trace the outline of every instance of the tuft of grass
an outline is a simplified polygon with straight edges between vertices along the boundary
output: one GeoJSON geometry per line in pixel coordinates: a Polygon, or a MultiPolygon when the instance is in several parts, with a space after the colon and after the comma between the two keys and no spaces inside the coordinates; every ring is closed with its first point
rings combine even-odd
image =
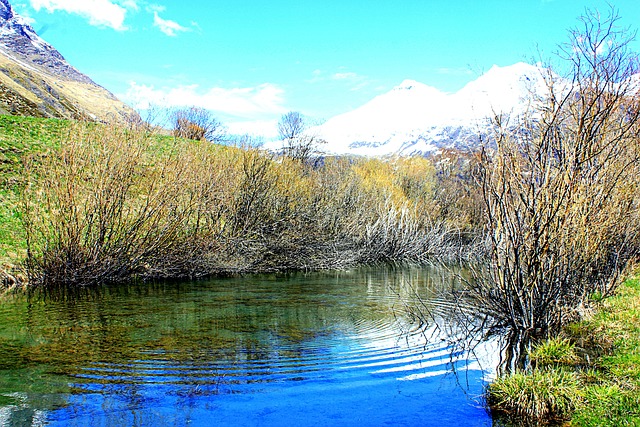
{"type": "Polygon", "coordinates": [[[516,372],[499,378],[489,386],[488,401],[493,413],[504,414],[517,419],[554,420],[568,419],[582,398],[581,383],[578,376],[572,371],[561,369],[535,369],[530,372],[516,372]]]}
{"type": "Polygon", "coordinates": [[[529,359],[532,365],[538,367],[562,365],[570,365],[578,362],[579,360],[575,350],[575,345],[568,338],[555,337],[547,340],[534,347],[529,353],[529,359]]]}

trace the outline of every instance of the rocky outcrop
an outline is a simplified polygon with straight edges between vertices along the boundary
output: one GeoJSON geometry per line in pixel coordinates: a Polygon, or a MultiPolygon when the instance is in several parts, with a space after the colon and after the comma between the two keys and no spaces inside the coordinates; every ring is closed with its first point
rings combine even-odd
{"type": "Polygon", "coordinates": [[[70,65],[56,49],[39,37],[30,25],[19,15],[14,12],[8,0],[0,0],[0,111],[9,114],[107,121],[123,121],[137,116],[134,110],[118,100],[115,96],[70,65]]]}

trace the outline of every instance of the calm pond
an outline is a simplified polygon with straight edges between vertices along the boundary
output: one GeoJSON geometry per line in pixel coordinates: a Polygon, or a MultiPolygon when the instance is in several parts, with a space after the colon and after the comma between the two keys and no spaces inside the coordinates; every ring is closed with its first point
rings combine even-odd
{"type": "MultiPolygon", "coordinates": [[[[199,426],[204,425],[255,426],[490,426],[492,422],[482,405],[482,390],[494,372],[492,360],[455,351],[442,336],[433,335],[433,325],[417,326],[405,307],[418,305],[417,293],[425,301],[446,275],[436,269],[384,267],[308,274],[254,276],[185,283],[140,284],[85,290],[73,295],[4,295],[0,308],[0,426],[72,425],[77,426],[199,426]]],[[[446,310],[434,305],[442,326],[446,323],[446,310]]]]}

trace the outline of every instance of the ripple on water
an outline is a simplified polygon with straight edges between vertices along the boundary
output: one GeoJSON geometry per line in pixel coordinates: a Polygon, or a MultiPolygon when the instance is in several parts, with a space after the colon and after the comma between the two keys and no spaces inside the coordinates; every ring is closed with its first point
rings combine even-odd
{"type": "Polygon", "coordinates": [[[228,386],[230,392],[251,393],[264,390],[264,384],[297,381],[322,381],[358,383],[380,381],[384,379],[396,379],[409,380],[441,375],[451,372],[451,364],[467,362],[463,355],[442,341],[428,342],[429,331],[415,330],[410,333],[400,334],[401,328],[395,323],[378,320],[370,322],[358,322],[350,333],[309,341],[303,347],[287,344],[271,352],[268,359],[247,359],[238,354],[228,355],[220,354],[212,355],[211,360],[186,360],[182,357],[172,358],[170,353],[156,351],[145,352],[146,359],[125,363],[94,362],[74,375],[85,388],[94,389],[90,384],[159,384],[228,386]]]}
{"type": "MultiPolygon", "coordinates": [[[[404,283],[396,282],[395,270],[367,270],[357,273],[340,273],[334,279],[322,274],[278,278],[268,277],[186,284],[154,284],[104,289],[101,293],[64,301],[31,302],[26,311],[13,319],[28,318],[30,325],[16,323],[15,335],[26,329],[39,351],[37,360],[56,375],[41,377],[64,383],[72,390],[47,392],[62,397],[64,404],[45,407],[30,397],[20,404],[46,414],[47,423],[54,425],[339,425],[387,425],[489,426],[491,420],[472,396],[481,394],[485,373],[480,365],[436,336],[435,325],[414,326],[402,310],[412,299],[404,283]],[[464,381],[452,374],[465,371],[464,381]]],[[[447,311],[449,302],[435,301],[434,313],[447,311]]],[[[421,273],[412,272],[401,277],[422,278],[421,273]]]]}

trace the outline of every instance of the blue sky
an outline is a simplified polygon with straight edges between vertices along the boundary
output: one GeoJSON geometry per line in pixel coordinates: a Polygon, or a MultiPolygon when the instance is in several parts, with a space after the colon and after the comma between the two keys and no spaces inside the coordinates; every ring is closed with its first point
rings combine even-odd
{"type": "Polygon", "coordinates": [[[587,7],[607,13],[613,3],[622,18],[619,24],[637,29],[640,25],[640,0],[588,0],[584,1],[564,0],[322,0],[12,0],[13,8],[31,21],[35,30],[62,53],[70,63],[124,100],[140,108],[150,104],[157,106],[197,105],[208,108],[234,131],[258,129],[268,133],[283,112],[295,110],[319,121],[350,110],[391,89],[406,79],[413,79],[445,91],[456,91],[494,65],[505,66],[521,61],[534,62],[539,50],[544,58],[552,58],[558,44],[567,40],[567,30],[578,25],[578,18],[587,7]]]}

